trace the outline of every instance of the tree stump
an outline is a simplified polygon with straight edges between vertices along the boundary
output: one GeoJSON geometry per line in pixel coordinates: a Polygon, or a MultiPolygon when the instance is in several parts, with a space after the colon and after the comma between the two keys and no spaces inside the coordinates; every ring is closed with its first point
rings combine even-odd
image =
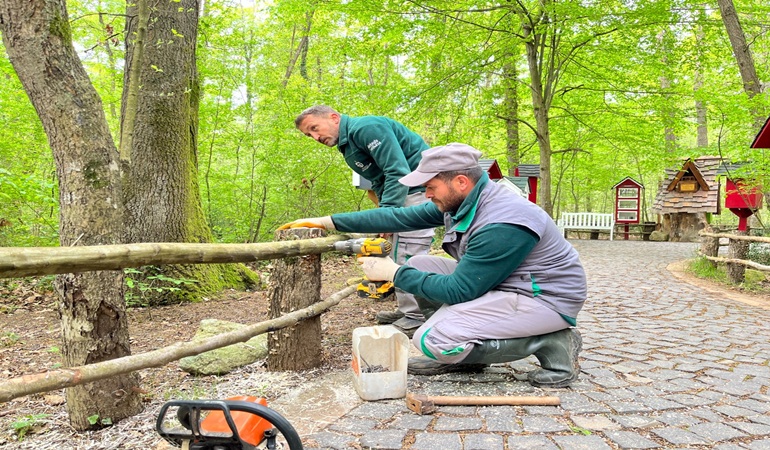
{"type": "MultiPolygon", "coordinates": [[[[704,256],[717,257],[718,255],[720,245],[719,244],[719,238],[717,237],[701,236],[701,246],[700,251],[704,256]]],[[[711,233],[715,232],[711,227],[707,225],[704,231],[711,233]]],[[[712,267],[716,267],[718,262],[714,261],[708,260],[712,267]]]]}
{"type": "MultiPolygon", "coordinates": [[[[321,275],[321,254],[286,258],[275,261],[269,284],[270,308],[270,319],[276,318],[288,313],[311,305],[320,301],[321,275]]],[[[322,360],[321,320],[318,316],[301,321],[292,327],[270,332],[268,336],[268,349],[267,366],[269,371],[304,370],[321,366],[322,360]]],[[[276,231],[276,240],[290,240],[320,238],[326,235],[325,230],[302,228],[276,231]]]]}
{"type": "MultiPolygon", "coordinates": [[[[749,241],[734,239],[730,239],[728,255],[729,259],[736,259],[745,260],[747,259],[750,243],[749,241]]],[[[743,282],[745,278],[745,266],[742,264],[728,262],[726,265],[726,273],[728,280],[732,283],[738,284],[743,282]]],[[[749,232],[748,229],[744,231],[736,230],[733,234],[747,236],[749,232]]]]}

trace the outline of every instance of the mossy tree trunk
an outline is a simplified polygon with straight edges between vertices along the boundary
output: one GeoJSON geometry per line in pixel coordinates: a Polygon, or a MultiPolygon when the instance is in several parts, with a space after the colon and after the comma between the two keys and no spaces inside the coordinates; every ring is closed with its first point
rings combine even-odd
{"type": "MultiPolygon", "coordinates": [[[[127,242],[173,242],[206,243],[213,240],[202,206],[198,178],[197,142],[198,132],[199,83],[196,65],[196,43],[200,4],[198,0],[156,2],[148,11],[145,31],[137,3],[130,2],[127,8],[126,53],[121,131],[123,138],[121,157],[123,173],[127,242]],[[140,52],[136,44],[145,43],[140,52]]],[[[255,274],[251,274],[241,265],[200,265],[196,266],[167,266],[147,268],[144,279],[138,274],[139,282],[159,289],[144,292],[143,302],[151,305],[173,303],[183,300],[197,300],[202,296],[230,286],[239,287],[257,282],[255,274]],[[174,279],[191,279],[196,283],[178,285],[166,283],[158,279],[159,275],[174,279]]]]}
{"type": "MultiPolygon", "coordinates": [[[[101,102],[73,47],[65,0],[0,0],[0,28],[9,57],[43,125],[55,159],[59,186],[60,217],[59,228],[61,247],[118,244],[123,231],[118,153],[111,136],[101,102]]],[[[123,292],[123,271],[99,271],[56,276],[55,288],[60,298],[59,305],[63,340],[62,351],[63,363],[69,367],[109,360],[131,354],[123,292]]],[[[91,428],[89,417],[97,417],[99,422],[108,419],[114,422],[141,412],[142,406],[136,374],[125,374],[66,389],[66,402],[71,424],[77,431],[91,428]]]]}

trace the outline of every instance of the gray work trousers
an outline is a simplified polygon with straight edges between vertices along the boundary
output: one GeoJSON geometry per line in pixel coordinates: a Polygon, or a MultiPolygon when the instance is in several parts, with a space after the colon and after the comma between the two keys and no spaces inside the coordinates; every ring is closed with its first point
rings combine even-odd
{"type": "MultiPolygon", "coordinates": [[[[413,334],[412,343],[427,356],[434,357],[439,363],[460,363],[470,352],[475,344],[483,340],[529,337],[554,332],[571,326],[556,312],[531,297],[511,292],[493,290],[473,300],[453,305],[444,304],[413,334]]],[[[425,255],[411,258],[406,264],[422,271],[443,274],[451,274],[458,264],[454,259],[425,255]]]]}
{"type": "MultiPolygon", "coordinates": [[[[407,232],[395,233],[390,237],[393,247],[391,254],[392,259],[399,265],[403,265],[414,256],[428,254],[434,237],[434,228],[419,230],[407,232]]],[[[414,297],[400,289],[396,289],[397,309],[403,313],[407,318],[424,321],[424,317],[414,297]]],[[[430,201],[425,197],[424,193],[415,193],[407,196],[404,206],[411,206],[416,205],[430,201]]]]}

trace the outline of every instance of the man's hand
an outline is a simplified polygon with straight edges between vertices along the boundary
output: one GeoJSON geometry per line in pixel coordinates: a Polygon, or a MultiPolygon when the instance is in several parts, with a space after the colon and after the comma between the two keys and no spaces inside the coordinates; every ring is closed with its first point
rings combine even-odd
{"type": "Polygon", "coordinates": [[[393,281],[395,275],[400,266],[397,264],[389,257],[359,257],[358,261],[368,279],[374,281],[393,281]]]}
{"type": "Polygon", "coordinates": [[[287,223],[279,227],[278,230],[283,230],[293,228],[318,228],[330,230],[334,230],[335,228],[334,224],[330,216],[322,216],[324,217],[312,218],[305,218],[296,220],[292,222],[287,223]]]}

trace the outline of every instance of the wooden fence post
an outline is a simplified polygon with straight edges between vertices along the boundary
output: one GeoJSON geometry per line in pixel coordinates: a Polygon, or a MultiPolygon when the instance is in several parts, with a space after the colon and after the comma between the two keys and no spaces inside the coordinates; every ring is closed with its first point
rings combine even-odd
{"type": "MultiPolygon", "coordinates": [[[[289,257],[276,260],[269,280],[270,315],[271,319],[311,305],[320,301],[321,275],[321,254],[289,257]]],[[[322,364],[321,320],[320,315],[300,322],[294,326],[268,333],[268,348],[267,367],[269,371],[280,371],[303,370],[318,367],[322,364]]],[[[319,238],[326,235],[325,230],[312,228],[302,228],[276,231],[276,241],[319,238]]]]}
{"type": "MultiPolygon", "coordinates": [[[[707,236],[701,236],[701,246],[700,250],[701,254],[705,256],[716,257],[718,256],[720,246],[719,243],[719,237],[707,236]]],[[[703,231],[707,233],[714,233],[713,229],[707,224],[703,231]]],[[[717,262],[712,260],[708,260],[712,267],[717,267],[717,262]]]]}
{"type": "MultiPolygon", "coordinates": [[[[728,254],[728,258],[743,260],[747,259],[750,242],[746,240],[734,239],[730,239],[728,254]]],[[[726,264],[726,273],[728,280],[732,283],[738,284],[743,282],[745,278],[745,267],[743,264],[728,262],[726,264]]],[[[748,230],[737,230],[733,233],[739,236],[748,236],[748,230]]]]}

